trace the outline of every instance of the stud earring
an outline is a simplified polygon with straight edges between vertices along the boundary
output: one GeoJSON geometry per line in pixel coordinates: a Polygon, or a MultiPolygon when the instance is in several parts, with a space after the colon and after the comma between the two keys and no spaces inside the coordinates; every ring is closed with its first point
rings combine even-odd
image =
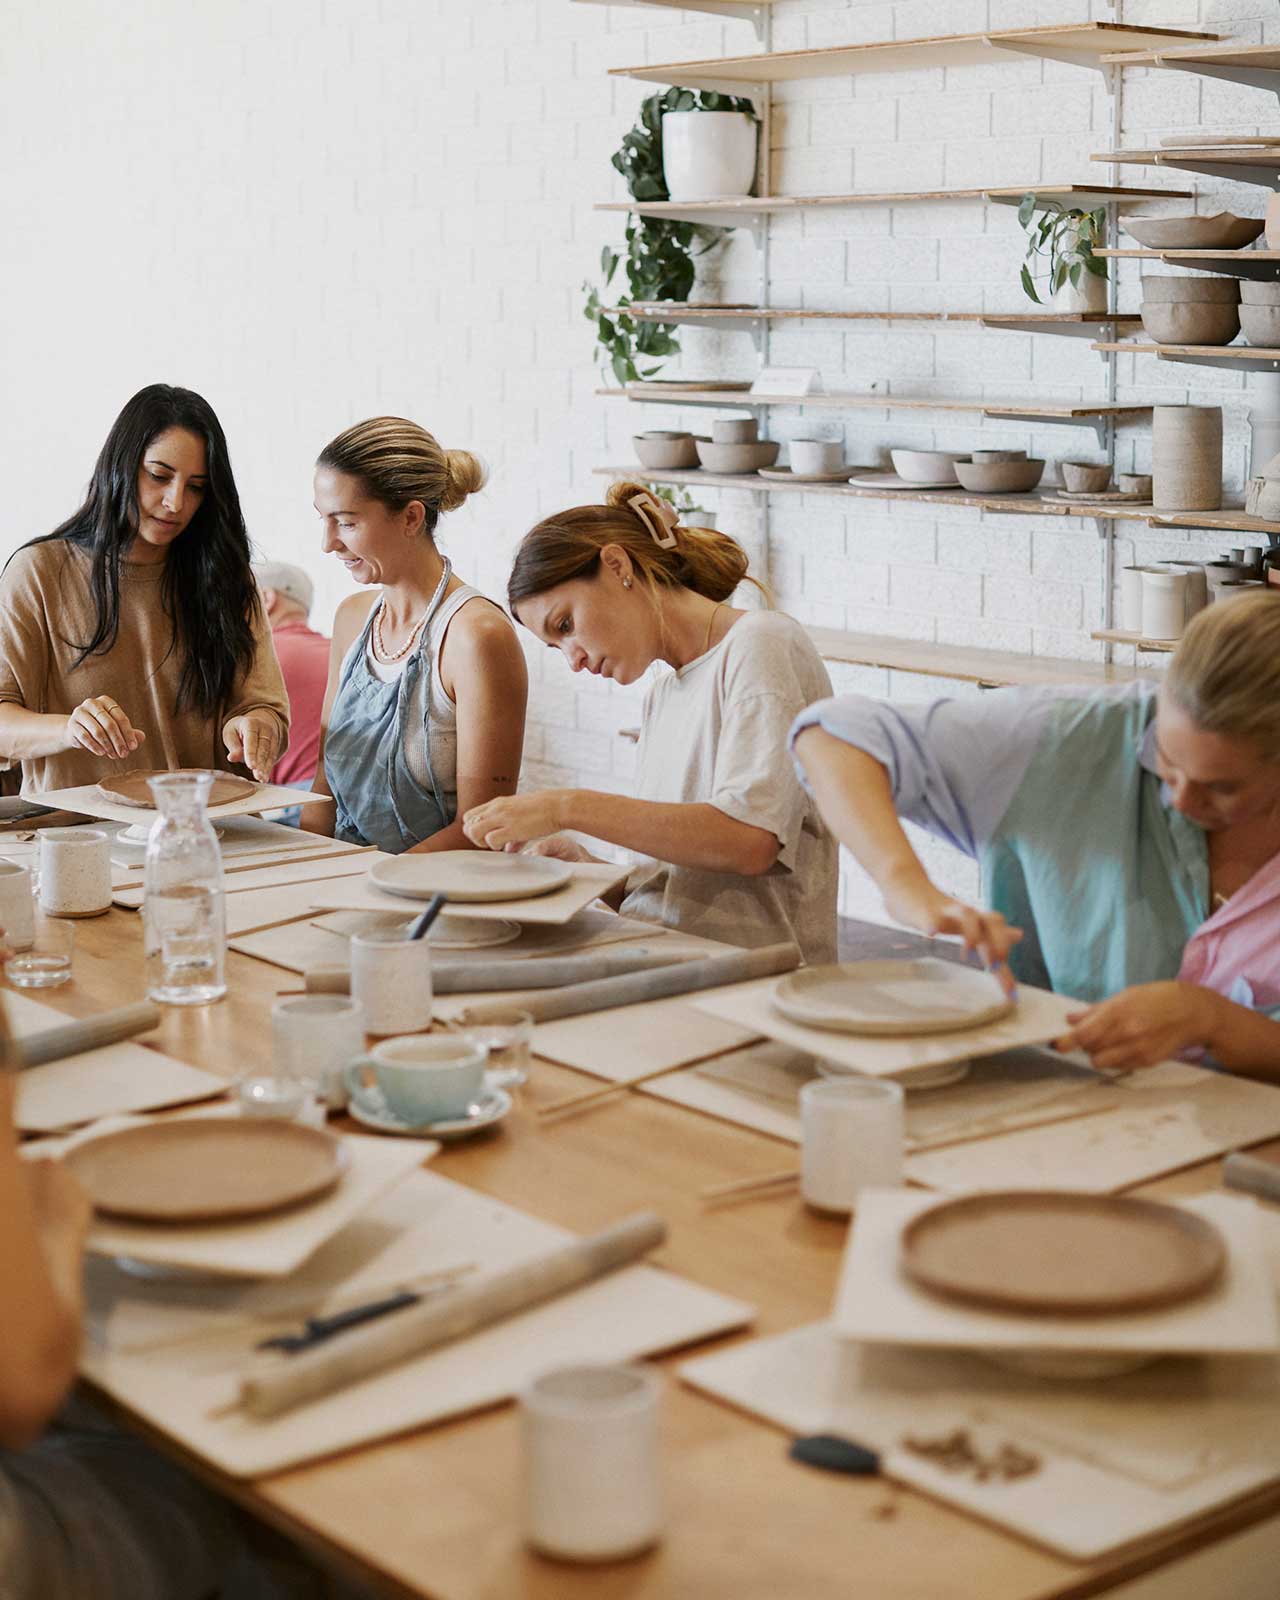
{"type": "Polygon", "coordinates": [[[632,586],[632,579],[626,576],[623,580],[623,587],[629,590],[632,586]]]}

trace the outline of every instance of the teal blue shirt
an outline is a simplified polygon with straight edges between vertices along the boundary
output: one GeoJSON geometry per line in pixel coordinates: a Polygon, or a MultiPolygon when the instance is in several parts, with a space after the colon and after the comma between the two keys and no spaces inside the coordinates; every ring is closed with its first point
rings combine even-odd
{"type": "Polygon", "coordinates": [[[812,724],[877,758],[887,769],[899,814],[979,860],[988,903],[1026,933],[1009,962],[1018,979],[1092,1002],[1134,984],[1177,977],[1185,943],[1209,914],[1209,867],[1205,832],[1173,809],[1154,764],[1155,685],[1137,683],[1118,690],[996,690],[966,699],[903,707],[858,696],[837,697],[811,706],[795,721],[791,737],[812,724]]]}

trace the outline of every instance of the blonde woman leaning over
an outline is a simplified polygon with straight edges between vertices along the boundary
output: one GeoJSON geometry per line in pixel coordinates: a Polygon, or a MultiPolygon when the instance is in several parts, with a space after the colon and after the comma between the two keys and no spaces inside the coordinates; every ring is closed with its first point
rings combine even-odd
{"type": "Polygon", "coordinates": [[[1280,594],[1261,594],[1211,608],[1193,621],[1162,684],[1136,684],[1122,691],[998,690],[974,699],[900,708],[850,696],[812,706],[796,723],[793,749],[831,826],[880,886],[892,916],[924,933],[957,933],[994,965],[1006,962],[1015,975],[1091,1002],[1075,1015],[1061,1048],[1085,1048],[1099,1067],[1143,1066],[1198,1046],[1227,1068],[1280,1081],[1280,965],[1280,594]],[[993,909],[984,911],[955,902],[930,881],[899,824],[899,816],[916,822],[979,860],[993,909]]]}
{"type": "Polygon", "coordinates": [[[624,482],[610,488],[606,505],[573,508],[538,523],[519,546],[507,591],[512,612],[525,627],[566,658],[572,668],[630,685],[658,661],[672,668],[651,686],[644,708],[634,797],[562,788],[498,800],[466,813],[465,828],[475,843],[502,850],[572,829],[638,853],[620,909],[630,915],[744,947],[794,938],[809,962],[835,959],[836,846],[782,755],[789,722],[807,702],[831,689],[825,670],[803,627],[782,613],[733,609],[727,601],[747,575],[747,559],[739,544],[721,533],[680,526],[672,509],[639,485],[624,482]]]}
{"type": "Polygon", "coordinates": [[[468,451],[445,450],[417,423],[383,416],[349,427],[322,450],[315,473],[315,505],[324,525],[323,550],[336,556],[357,583],[373,591],[344,600],[335,618],[320,738],[320,763],[314,789],[334,796],[336,808],[307,807],[302,826],[394,853],[469,848],[458,813],[516,789],[523,745],[527,684],[525,660],[512,626],[500,610],[456,577],[434,538],[440,516],[459,506],[484,483],[484,468],[468,451]]]}

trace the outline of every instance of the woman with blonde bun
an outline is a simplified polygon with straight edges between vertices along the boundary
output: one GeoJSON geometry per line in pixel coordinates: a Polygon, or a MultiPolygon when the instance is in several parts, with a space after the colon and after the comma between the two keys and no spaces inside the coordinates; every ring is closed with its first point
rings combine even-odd
{"type": "Polygon", "coordinates": [[[518,549],[508,587],[509,606],[519,622],[578,670],[630,685],[658,661],[672,669],[656,679],[646,696],[633,795],[562,788],[491,801],[465,812],[464,825],[471,840],[492,849],[513,849],[538,840],[542,853],[586,855],[572,841],[555,839],[560,830],[575,830],[637,854],[619,909],[629,915],[744,947],[794,939],[809,962],[835,959],[837,848],[782,755],[789,722],[812,698],[830,693],[828,676],[806,631],[776,610],[739,610],[728,603],[741,582],[753,583],[744,550],[725,534],[680,525],[673,509],[638,483],[613,484],[604,505],[582,506],[551,516],[533,528],[518,549]]]}
{"type": "Polygon", "coordinates": [[[812,706],[796,721],[793,750],[831,827],[877,882],[893,918],[928,934],[958,934],[1012,985],[1016,976],[1083,1000],[1058,1047],[1086,1050],[1099,1068],[1133,1068],[1198,1049],[1231,1070],[1280,1081],[1280,832],[1280,595],[1270,591],[1213,607],[1194,618],[1161,684],[1137,683],[1120,690],[997,690],[976,698],[900,707],[850,695],[812,706]],[[980,861],[991,910],[966,906],[931,883],[898,818],[917,823],[980,861]]]}
{"type": "Polygon", "coordinates": [[[334,438],[317,458],[314,501],[324,526],[322,549],[335,555],[356,582],[374,591],[345,599],[336,614],[322,719],[316,792],[332,795],[337,807],[306,807],[302,826],[391,853],[469,848],[459,812],[499,796],[514,794],[520,772],[528,680],[523,654],[511,624],[498,608],[458,578],[434,540],[439,516],[459,506],[486,481],[482,463],[467,451],[443,449],[425,429],[400,417],[378,417],[356,424],[334,438]]]}

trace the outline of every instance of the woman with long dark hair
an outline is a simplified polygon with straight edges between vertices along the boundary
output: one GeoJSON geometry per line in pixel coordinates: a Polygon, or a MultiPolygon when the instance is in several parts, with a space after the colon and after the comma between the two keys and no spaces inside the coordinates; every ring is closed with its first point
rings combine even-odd
{"type": "Polygon", "coordinates": [[[95,782],[108,772],[136,768],[227,767],[240,763],[264,781],[287,742],[289,703],[251,571],[249,544],[223,431],[208,401],[189,390],[156,383],[137,392],[118,416],[99,455],[85,503],[57,529],[17,550],[0,577],[0,758],[23,766],[24,787],[38,792],[95,782]]]}

